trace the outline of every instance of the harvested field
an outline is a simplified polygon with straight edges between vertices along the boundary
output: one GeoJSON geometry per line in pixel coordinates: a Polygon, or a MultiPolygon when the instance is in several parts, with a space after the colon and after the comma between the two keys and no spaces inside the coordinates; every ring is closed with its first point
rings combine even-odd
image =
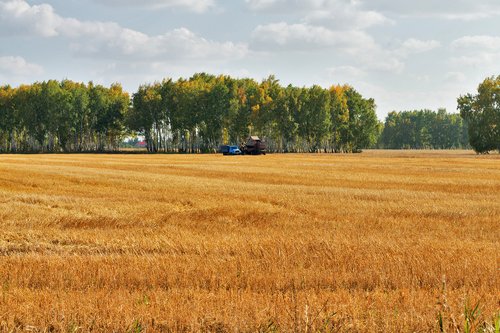
{"type": "Polygon", "coordinates": [[[494,330],[494,323],[500,316],[500,155],[479,156],[467,151],[444,152],[370,151],[357,155],[279,155],[230,157],[203,155],[0,155],[0,331],[70,332],[273,331],[330,332],[418,332],[439,331],[439,316],[447,330],[464,330],[467,317],[474,331],[494,330]],[[477,317],[468,313],[477,303],[481,311],[477,317]]]}

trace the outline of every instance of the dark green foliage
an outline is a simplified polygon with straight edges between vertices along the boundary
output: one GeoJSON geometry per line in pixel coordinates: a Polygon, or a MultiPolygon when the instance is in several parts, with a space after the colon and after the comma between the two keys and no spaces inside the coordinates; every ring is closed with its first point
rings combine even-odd
{"type": "Polygon", "coordinates": [[[386,118],[384,128],[379,143],[381,147],[392,149],[451,149],[466,148],[468,144],[467,127],[465,123],[458,114],[447,114],[445,109],[441,109],[436,112],[428,110],[396,112],[390,112],[386,118]]]}
{"type": "Polygon", "coordinates": [[[477,153],[488,153],[489,151],[496,150],[500,151],[500,76],[485,79],[479,86],[477,95],[468,94],[458,98],[458,108],[462,117],[469,124],[469,132],[470,144],[477,153]]]}
{"type": "Polygon", "coordinates": [[[38,82],[31,85],[23,85],[14,89],[8,86],[0,87],[0,152],[58,152],[107,151],[117,149],[125,132],[124,123],[125,115],[129,107],[129,96],[124,92],[119,84],[115,84],[108,88],[90,83],[87,85],[66,80],[60,82],[52,80],[44,82],[38,82]]]}
{"type": "Polygon", "coordinates": [[[225,76],[214,76],[202,73],[195,75],[189,79],[170,80],[150,85],[141,86],[133,96],[133,109],[129,114],[127,121],[128,126],[146,137],[149,152],[215,152],[220,144],[235,144],[243,142],[249,135],[257,135],[266,139],[269,151],[280,152],[316,152],[321,151],[354,152],[370,146],[376,142],[379,131],[375,110],[375,102],[371,99],[365,99],[351,87],[333,87],[329,90],[316,86],[310,88],[282,87],[273,75],[259,83],[252,79],[235,79],[225,76]]]}
{"type": "Polygon", "coordinates": [[[0,87],[0,152],[60,152],[105,151],[115,150],[127,134],[144,135],[149,152],[216,152],[219,145],[228,143],[237,144],[243,142],[250,135],[259,135],[267,141],[268,150],[274,152],[357,152],[374,144],[379,133],[374,101],[363,97],[350,86],[337,86],[327,89],[317,86],[309,87],[282,87],[275,77],[271,76],[259,83],[252,79],[234,79],[227,76],[217,76],[201,73],[187,79],[165,80],[160,83],[141,85],[131,100],[118,83],[108,88],[100,85],[76,83],[68,80],[60,82],[54,80],[22,86],[14,89],[8,86],[0,87]]]}
{"type": "Polygon", "coordinates": [[[500,76],[486,79],[478,88],[478,94],[461,96],[458,100],[460,114],[447,114],[445,110],[435,112],[427,110],[389,113],[383,125],[377,121],[375,100],[364,98],[350,86],[333,86],[329,89],[318,87],[282,87],[275,77],[271,76],[259,83],[252,79],[237,79],[200,73],[188,79],[170,80],[141,86],[131,100],[118,83],[108,88],[99,85],[76,83],[68,80],[39,82],[14,88],[7,86],[0,87],[0,152],[59,152],[108,151],[117,149],[123,138],[131,132],[145,136],[149,152],[215,152],[220,144],[241,143],[250,135],[265,137],[270,152],[358,152],[377,143],[380,148],[401,149],[444,149],[467,148],[469,144],[480,154],[500,149],[500,76]]]}
{"type": "Polygon", "coordinates": [[[378,122],[375,111],[376,108],[374,99],[365,99],[357,92],[352,88],[346,89],[347,105],[349,111],[348,134],[348,138],[347,142],[350,143],[349,151],[358,152],[363,148],[368,147],[377,140],[378,128],[378,122]]]}

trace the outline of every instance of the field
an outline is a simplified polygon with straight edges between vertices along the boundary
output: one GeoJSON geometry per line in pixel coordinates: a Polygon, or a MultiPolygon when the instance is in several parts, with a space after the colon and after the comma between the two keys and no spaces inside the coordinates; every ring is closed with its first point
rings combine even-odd
{"type": "Polygon", "coordinates": [[[370,151],[355,155],[281,155],[224,157],[216,155],[0,155],[0,332],[167,332],[189,331],[290,332],[420,332],[439,331],[440,320],[445,331],[466,331],[467,321],[474,331],[493,331],[500,312],[500,155],[479,156],[467,151],[445,152],[408,152],[370,151]]]}

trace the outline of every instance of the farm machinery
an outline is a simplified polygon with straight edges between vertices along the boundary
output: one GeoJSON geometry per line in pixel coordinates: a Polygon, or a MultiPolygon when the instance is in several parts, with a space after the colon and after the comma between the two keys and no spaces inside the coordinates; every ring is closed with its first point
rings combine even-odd
{"type": "Polygon", "coordinates": [[[224,155],[265,155],[267,147],[266,143],[256,136],[250,136],[247,140],[247,142],[242,143],[239,147],[237,146],[226,145],[220,146],[220,152],[224,155]]]}
{"type": "Polygon", "coordinates": [[[234,145],[224,145],[220,146],[220,152],[224,155],[241,155],[242,153],[238,146],[234,145]]]}

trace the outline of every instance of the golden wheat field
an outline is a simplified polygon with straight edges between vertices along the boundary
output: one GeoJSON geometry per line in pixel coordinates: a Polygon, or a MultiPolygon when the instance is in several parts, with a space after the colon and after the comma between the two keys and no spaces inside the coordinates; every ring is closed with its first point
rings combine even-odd
{"type": "Polygon", "coordinates": [[[280,155],[228,157],[213,155],[0,155],[0,332],[299,332],[402,332],[457,331],[495,332],[495,320],[500,326],[500,155],[479,156],[467,151],[445,152],[408,152],[370,151],[356,155],[280,155]]]}

